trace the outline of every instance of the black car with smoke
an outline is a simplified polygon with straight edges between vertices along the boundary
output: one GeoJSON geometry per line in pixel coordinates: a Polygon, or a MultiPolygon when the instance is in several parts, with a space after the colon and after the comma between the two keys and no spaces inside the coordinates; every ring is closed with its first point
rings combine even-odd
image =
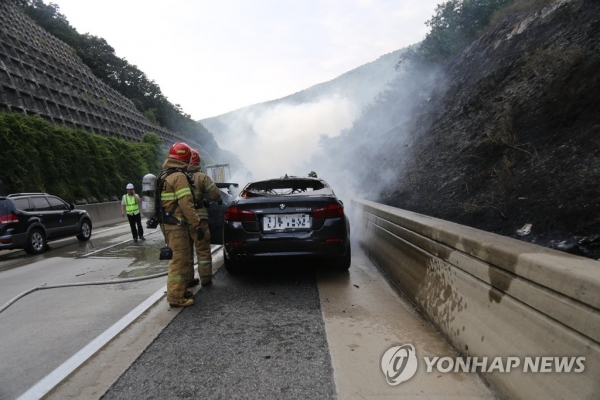
{"type": "Polygon", "coordinates": [[[277,257],[311,258],[328,259],[332,267],[339,269],[349,269],[351,257],[349,220],[344,211],[343,204],[324,180],[316,178],[292,177],[286,176],[281,178],[257,181],[247,184],[228,206],[224,216],[223,243],[225,268],[231,273],[237,272],[249,261],[257,261],[277,257]]]}

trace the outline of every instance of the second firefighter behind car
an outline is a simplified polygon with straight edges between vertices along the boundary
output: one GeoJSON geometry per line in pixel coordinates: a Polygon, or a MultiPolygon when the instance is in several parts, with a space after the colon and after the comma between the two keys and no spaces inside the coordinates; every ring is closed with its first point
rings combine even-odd
{"type": "Polygon", "coordinates": [[[188,167],[188,176],[192,179],[194,190],[196,213],[201,222],[200,224],[204,234],[202,239],[191,226],[190,229],[190,240],[192,244],[188,274],[188,286],[191,287],[196,285],[200,282],[202,286],[209,286],[212,282],[212,258],[210,244],[210,233],[208,225],[208,211],[206,207],[208,200],[222,204],[220,191],[214,182],[204,173],[200,169],[200,165],[201,159],[199,154],[196,150],[192,149],[192,153],[190,163],[188,167]],[[194,247],[197,259],[199,280],[194,277],[194,247]]]}
{"type": "Polygon", "coordinates": [[[195,300],[185,297],[187,285],[190,249],[189,230],[195,231],[200,237],[204,233],[198,216],[194,207],[194,199],[188,178],[185,173],[191,157],[191,148],[185,143],[179,142],[172,145],[163,166],[163,173],[167,174],[160,190],[160,201],[164,217],[161,223],[161,228],[164,233],[167,245],[172,249],[173,256],[169,262],[167,284],[167,302],[174,307],[184,307],[193,305],[195,300]]]}

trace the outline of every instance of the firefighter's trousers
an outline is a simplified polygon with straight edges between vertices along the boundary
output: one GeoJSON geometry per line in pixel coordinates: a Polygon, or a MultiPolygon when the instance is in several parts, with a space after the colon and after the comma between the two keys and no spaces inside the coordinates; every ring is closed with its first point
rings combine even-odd
{"type": "Polygon", "coordinates": [[[212,258],[210,244],[210,232],[208,226],[208,220],[204,219],[201,219],[201,228],[204,232],[204,236],[202,240],[197,240],[197,231],[193,228],[189,228],[190,243],[192,243],[190,251],[190,259],[188,273],[187,272],[188,281],[194,279],[194,271],[193,267],[194,253],[195,252],[198,264],[198,272],[201,282],[205,282],[212,279],[212,258]]]}
{"type": "Polygon", "coordinates": [[[167,302],[170,304],[179,304],[185,302],[185,293],[187,285],[187,274],[189,266],[189,260],[190,248],[188,227],[173,225],[164,225],[164,231],[166,242],[173,252],[173,257],[169,262],[168,268],[167,289],[167,302]]]}

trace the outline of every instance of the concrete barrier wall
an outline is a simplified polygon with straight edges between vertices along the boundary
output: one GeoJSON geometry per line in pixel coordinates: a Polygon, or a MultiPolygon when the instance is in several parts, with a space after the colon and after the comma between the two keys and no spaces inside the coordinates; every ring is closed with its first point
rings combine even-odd
{"type": "Polygon", "coordinates": [[[600,262],[572,255],[449,222],[364,200],[354,200],[353,204],[360,218],[354,227],[363,245],[395,284],[446,337],[463,356],[480,357],[520,357],[523,363],[524,357],[586,357],[584,373],[493,372],[481,374],[502,397],[518,399],[565,398],[600,399],[600,262]]]}
{"type": "Polygon", "coordinates": [[[95,228],[118,223],[127,222],[127,218],[123,218],[121,214],[120,204],[119,200],[114,202],[90,204],[76,206],[76,208],[85,209],[89,214],[92,220],[92,226],[95,228]]]}

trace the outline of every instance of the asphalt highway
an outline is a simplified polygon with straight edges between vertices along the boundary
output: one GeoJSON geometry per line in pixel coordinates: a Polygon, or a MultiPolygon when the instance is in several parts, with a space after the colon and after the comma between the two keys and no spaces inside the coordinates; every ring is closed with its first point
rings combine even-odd
{"type": "Polygon", "coordinates": [[[251,398],[335,398],[335,390],[331,361],[313,268],[277,264],[234,277],[223,270],[216,274],[213,285],[199,291],[195,297],[195,306],[186,309],[172,322],[108,391],[103,399],[125,399],[209,398],[218,399],[251,398]]]}
{"type": "MultiPolygon", "coordinates": [[[[240,275],[231,275],[221,267],[216,274],[214,284],[197,292],[194,306],[183,310],[156,338],[112,385],[101,399],[297,399],[434,398],[465,398],[490,399],[496,397],[476,374],[458,373],[439,374],[427,373],[424,363],[420,363],[414,379],[397,386],[388,385],[381,368],[382,355],[392,346],[409,343],[414,345],[420,356],[456,356],[455,352],[434,329],[390,284],[359,246],[354,246],[352,266],[348,272],[332,271],[327,265],[311,262],[262,264],[240,275]]],[[[216,266],[223,261],[217,258],[216,266]]]]}

